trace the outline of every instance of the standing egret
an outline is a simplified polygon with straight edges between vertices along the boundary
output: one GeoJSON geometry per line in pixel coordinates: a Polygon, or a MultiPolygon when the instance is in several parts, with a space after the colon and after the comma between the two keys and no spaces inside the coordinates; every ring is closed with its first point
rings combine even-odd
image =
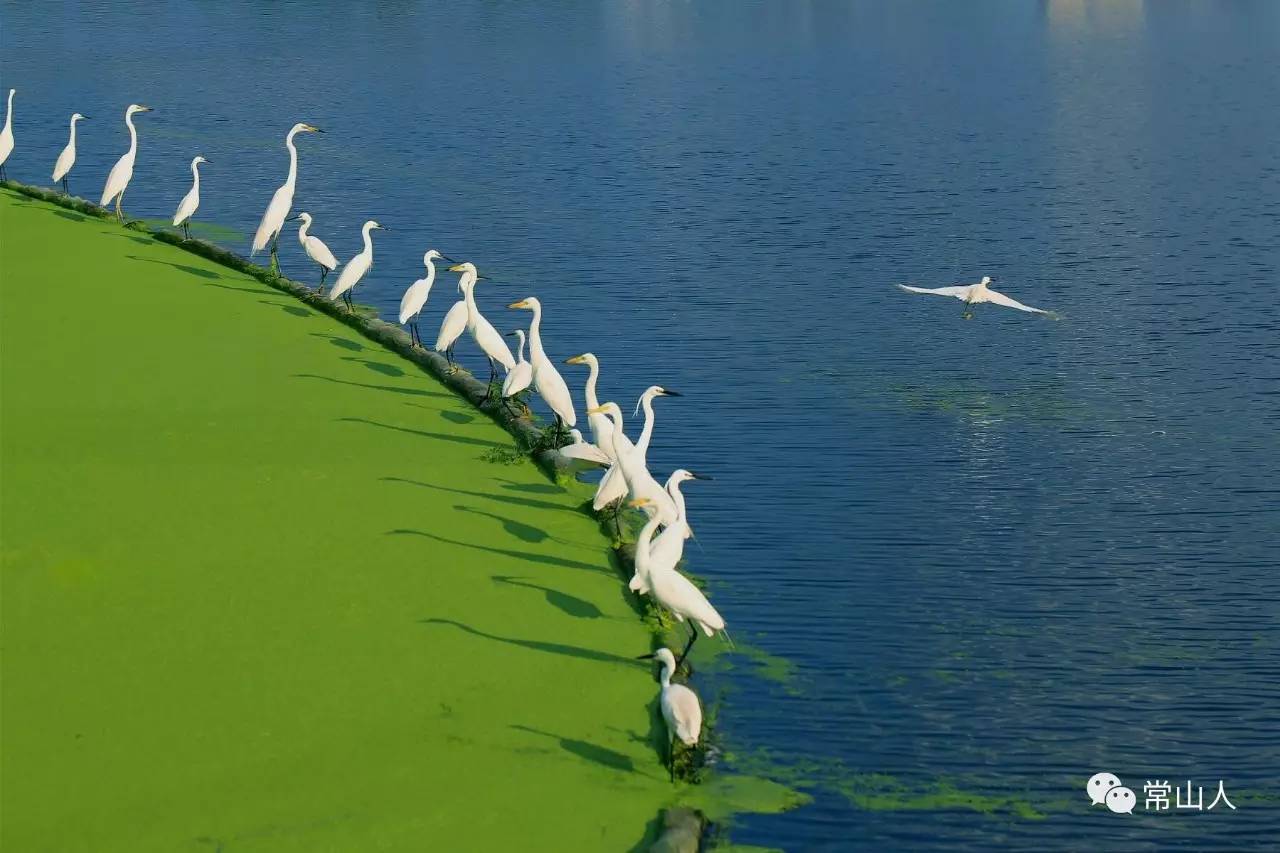
{"type": "MultiPolygon", "coordinates": [[[[462,290],[466,304],[466,328],[488,359],[491,371],[482,405],[490,399],[496,374],[496,363],[501,363],[507,372],[515,367],[515,360],[503,337],[489,321],[481,315],[475,301],[474,290],[477,281],[480,277],[474,264],[467,262],[450,266],[449,271],[462,273],[458,287],[462,290]]],[[[447,316],[445,323],[450,322],[447,316]]]]}
{"type": "Polygon", "coordinates": [[[56,162],[51,178],[56,185],[61,180],[64,194],[69,196],[69,189],[66,177],[73,166],[76,158],[76,122],[88,118],[77,112],[72,114],[70,121],[69,141],[60,154],[56,162]]]}
{"type": "MultiPolygon", "coordinates": [[[[597,384],[599,372],[599,361],[593,353],[588,352],[567,359],[564,364],[586,364],[589,369],[589,375],[584,387],[584,398],[588,409],[595,409],[600,405],[597,394],[597,384]]],[[[606,454],[612,454],[612,422],[604,414],[588,414],[588,422],[593,444],[606,454]]],[[[623,496],[626,492],[625,485],[620,482],[608,490],[612,495],[609,502],[623,496]]],[[[613,476],[611,471],[606,473],[606,478],[613,476]]]]}
{"type": "Polygon", "coordinates": [[[434,263],[436,259],[450,260],[435,249],[430,249],[423,255],[423,262],[426,268],[426,277],[415,281],[405,292],[400,303],[399,322],[402,326],[411,321],[410,326],[412,344],[418,347],[422,346],[415,318],[423,309],[427,301],[436,276],[436,269],[434,263]]]}
{"type": "Polygon", "coordinates": [[[923,288],[898,284],[900,289],[907,292],[955,297],[966,303],[962,319],[971,319],[973,315],[971,309],[973,305],[987,302],[1027,312],[1052,316],[1052,312],[1028,306],[987,287],[992,280],[989,276],[984,276],[981,281],[975,284],[936,288],[923,288]]]}
{"type": "MultiPolygon", "coordinates": [[[[688,643],[676,662],[677,669],[687,657],[698,637],[699,627],[709,637],[725,630],[725,621],[696,586],[675,569],[650,562],[648,578],[652,597],[679,621],[690,621],[691,635],[688,643]]],[[[636,548],[636,560],[640,561],[642,551],[647,561],[651,559],[651,541],[659,521],[657,506],[649,499],[641,497],[631,501],[629,505],[641,508],[649,518],[637,537],[636,548]]]]}
{"type": "Polygon", "coordinates": [[[270,243],[271,269],[278,273],[279,267],[277,251],[278,237],[291,208],[296,185],[297,167],[297,150],[294,143],[294,138],[298,133],[315,132],[324,132],[312,125],[300,122],[294,125],[286,136],[286,145],[290,158],[289,170],[285,183],[276,190],[266,210],[255,235],[252,246],[251,257],[270,243]]]}
{"type": "Polygon", "coordinates": [[[197,156],[192,161],[190,166],[193,176],[193,183],[192,187],[180,203],[173,219],[173,226],[181,225],[185,239],[190,239],[188,222],[200,204],[200,178],[198,168],[199,164],[209,162],[202,156],[197,156]]]}
{"type": "Polygon", "coordinates": [[[518,345],[515,365],[507,374],[504,380],[501,393],[504,401],[527,389],[532,381],[532,364],[524,359],[524,353],[526,342],[525,332],[521,329],[517,329],[507,335],[517,337],[518,345]]]}
{"type": "Polygon", "coordinates": [[[711,480],[708,476],[697,474],[684,469],[678,469],[670,475],[665,485],[665,490],[675,503],[677,510],[677,520],[666,528],[652,540],[648,561],[643,567],[637,559],[635,574],[629,584],[629,588],[641,594],[648,593],[650,565],[657,565],[676,569],[683,555],[684,541],[692,535],[692,529],[688,522],[684,498],[680,488],[681,483],[692,479],[711,480]]]}
{"type": "Polygon", "coordinates": [[[326,275],[337,268],[338,263],[332,252],[322,240],[308,233],[313,221],[311,215],[306,212],[301,212],[290,221],[299,220],[303,223],[299,227],[298,236],[299,242],[308,258],[321,267],[322,272],[320,282],[315,290],[317,294],[322,291],[326,275]]]}
{"type": "Polygon", "coordinates": [[[125,112],[125,122],[130,135],[130,148],[120,158],[109,173],[99,205],[105,208],[114,198],[117,217],[121,224],[125,222],[122,210],[123,195],[132,176],[137,150],[138,135],[133,120],[133,114],[151,111],[150,107],[134,104],[130,104],[125,112]]]}
{"type": "Polygon", "coordinates": [[[677,740],[689,748],[695,747],[699,739],[702,721],[702,710],[697,695],[687,686],[670,682],[677,669],[677,663],[671,650],[664,647],[651,654],[643,655],[638,659],[656,659],[663,665],[660,677],[661,688],[660,699],[660,709],[666,725],[668,736],[668,753],[667,757],[670,779],[674,781],[675,745],[677,740]]]}
{"type": "Polygon", "coordinates": [[[373,263],[373,249],[371,237],[371,231],[375,229],[390,230],[373,220],[367,220],[362,227],[363,249],[346,264],[337,282],[327,297],[334,302],[341,296],[344,300],[350,312],[354,309],[350,293],[371,267],[373,263]]]}
{"type": "Polygon", "coordinates": [[[13,101],[17,89],[11,88],[8,93],[6,117],[3,127],[0,131],[0,180],[7,180],[7,174],[5,168],[5,164],[15,147],[12,125],[13,101]]]}
{"type": "MultiPolygon", "coordinates": [[[[660,523],[665,526],[675,524],[678,518],[677,506],[670,496],[657,482],[648,471],[644,455],[630,441],[623,430],[621,410],[614,402],[606,402],[594,411],[606,414],[613,420],[613,453],[618,461],[617,468],[632,498],[645,498],[656,507],[660,523]]],[[[597,489],[596,499],[593,503],[593,508],[600,509],[605,504],[599,504],[600,493],[597,489]]],[[[651,407],[648,414],[653,415],[651,407]]]]}
{"type": "Polygon", "coordinates": [[[511,304],[508,308],[529,310],[534,313],[529,332],[530,359],[533,369],[533,384],[535,389],[556,415],[555,435],[560,436],[564,428],[576,426],[576,414],[567,384],[545,352],[540,335],[541,307],[539,300],[533,296],[511,304]]]}

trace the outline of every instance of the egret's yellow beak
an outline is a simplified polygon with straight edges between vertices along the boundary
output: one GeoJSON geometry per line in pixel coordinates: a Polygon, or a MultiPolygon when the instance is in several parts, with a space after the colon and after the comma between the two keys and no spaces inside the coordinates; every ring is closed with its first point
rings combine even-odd
{"type": "Polygon", "coordinates": [[[511,304],[507,307],[513,309],[517,309],[529,307],[527,300],[522,300],[511,304]]]}
{"type": "Polygon", "coordinates": [[[462,272],[464,264],[456,264],[448,268],[448,271],[453,272],[462,272]]]}
{"type": "Polygon", "coordinates": [[[627,506],[634,508],[638,508],[653,502],[649,498],[640,497],[628,502],[627,506]]]}
{"type": "Polygon", "coordinates": [[[587,415],[600,414],[604,414],[607,409],[607,404],[602,404],[602,405],[589,409],[586,413],[587,415]]]}
{"type": "Polygon", "coordinates": [[[585,363],[584,355],[578,355],[569,358],[565,360],[564,364],[580,364],[585,363]]]}
{"type": "Polygon", "coordinates": [[[142,112],[153,111],[153,108],[147,106],[139,105],[140,107],[139,111],[142,112]]]}
{"type": "Polygon", "coordinates": [[[323,133],[324,131],[317,127],[309,124],[304,125],[304,130],[311,132],[323,133]]]}

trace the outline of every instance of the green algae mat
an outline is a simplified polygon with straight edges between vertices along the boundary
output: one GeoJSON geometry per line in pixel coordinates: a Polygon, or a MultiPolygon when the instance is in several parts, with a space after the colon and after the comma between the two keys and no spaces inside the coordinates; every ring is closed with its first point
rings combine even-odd
{"type": "Polygon", "coordinates": [[[503,464],[493,451],[512,445],[506,432],[410,364],[261,282],[107,222],[0,190],[0,548],[3,554],[2,845],[5,851],[178,851],[639,850],[655,833],[659,809],[677,797],[656,750],[655,684],[639,655],[651,647],[579,490],[552,485],[531,463],[503,464]]]}

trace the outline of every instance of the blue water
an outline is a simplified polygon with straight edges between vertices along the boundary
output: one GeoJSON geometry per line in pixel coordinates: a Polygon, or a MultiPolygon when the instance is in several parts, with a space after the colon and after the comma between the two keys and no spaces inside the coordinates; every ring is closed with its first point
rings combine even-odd
{"type": "MultiPolygon", "coordinates": [[[[87,112],[71,189],[92,198],[127,141],[119,117],[130,100],[149,104],[128,213],[168,217],[187,188],[191,156],[209,157],[199,218],[241,231],[222,240],[241,252],[287,166],[281,137],[299,119],[328,131],[302,140],[297,200],[341,259],[359,250],[359,223],[373,216],[395,230],[376,236],[376,268],[357,295],[390,315],[428,247],[473,260],[503,283],[480,283],[480,306],[504,328],[520,320],[501,306],[532,293],[544,301],[547,346],[557,359],[591,348],[603,362],[602,393],[625,404],[654,382],[688,395],[661,401],[650,461],[658,472],[684,465],[717,478],[686,488],[701,548],[689,552],[738,638],[793,661],[795,678],[783,687],[746,666],[699,674],[699,690],[717,701],[730,762],[750,770],[765,750],[812,783],[813,803],[787,814],[738,820],[734,841],[790,849],[1263,849],[1280,837],[1280,249],[1280,3],[1270,2],[713,2],[167,3],[3,4],[1,85],[19,87],[12,177],[46,184],[71,111],[87,112]],[[1139,792],[1148,778],[1225,788],[1237,811],[1111,814],[1086,802],[1083,780],[1106,769],[1139,792]],[[897,293],[894,282],[946,285],[985,275],[1020,300],[1060,311],[1060,322],[988,307],[964,322],[959,302],[897,293]],[[868,808],[870,791],[892,793],[896,809],[868,808]]],[[[439,286],[424,314],[424,337],[456,296],[439,286]]],[[[310,275],[290,233],[281,256],[287,274],[310,275]]]]}

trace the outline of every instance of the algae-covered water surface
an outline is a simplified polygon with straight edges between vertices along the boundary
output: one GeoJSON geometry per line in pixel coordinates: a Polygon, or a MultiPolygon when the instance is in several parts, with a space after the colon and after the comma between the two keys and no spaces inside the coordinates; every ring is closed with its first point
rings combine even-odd
{"type": "MultiPolygon", "coordinates": [[[[0,211],[4,504],[4,837],[25,849],[68,849],[58,834],[154,827],[132,849],[410,849],[631,849],[654,838],[661,807],[691,805],[718,822],[707,842],[793,850],[1264,849],[1276,838],[1280,635],[1276,247],[1280,161],[1280,4],[1261,2],[689,2],[324,4],[229,3],[2,4],[0,88],[17,87],[12,178],[46,184],[72,111],[86,112],[71,191],[93,198],[128,140],[119,117],[129,102],[149,104],[125,209],[147,223],[165,222],[188,187],[192,156],[207,156],[195,233],[241,253],[288,165],[281,139],[296,120],[325,128],[301,140],[296,204],[342,261],[357,253],[364,219],[388,225],[356,298],[391,318],[428,247],[481,265],[480,306],[505,331],[528,319],[504,306],[536,294],[551,358],[596,352],[602,399],[617,399],[634,434],[634,399],[655,382],[685,394],[659,402],[649,462],[658,475],[683,466],[715,478],[685,488],[695,537],[685,553],[739,645],[700,641],[694,681],[716,726],[705,784],[669,786],[653,744],[655,682],[636,656],[650,647],[580,491],[515,460],[505,433],[416,369],[269,287],[119,229],[11,198],[0,211]],[[1142,794],[1147,780],[1227,788],[1236,810],[1112,813],[1089,803],[1084,781],[1105,770],[1142,794]],[[1057,311],[1058,321],[908,296],[893,284],[949,285],[989,275],[1013,297],[1057,311]]],[[[420,323],[429,338],[454,298],[451,276],[437,284],[420,323]]],[[[310,282],[315,273],[287,229],[280,258],[286,274],[310,282]]],[[[581,367],[563,366],[582,414],[581,367]]],[[[464,343],[460,360],[483,376],[484,362],[464,343]]]]}

